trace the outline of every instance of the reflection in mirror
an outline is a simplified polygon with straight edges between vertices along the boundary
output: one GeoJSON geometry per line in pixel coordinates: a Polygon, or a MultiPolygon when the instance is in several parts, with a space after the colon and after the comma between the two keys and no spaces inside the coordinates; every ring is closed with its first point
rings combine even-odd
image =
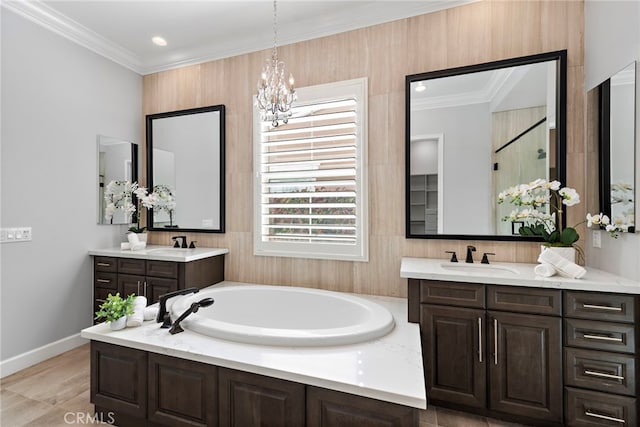
{"type": "Polygon", "coordinates": [[[507,188],[539,178],[564,181],[565,156],[566,52],[562,51],[407,76],[406,81],[406,214],[406,237],[494,240],[537,240],[533,237],[520,236],[510,223],[502,220],[511,212],[512,206],[497,204],[497,195],[507,188]]]}
{"type": "Polygon", "coordinates": [[[223,105],[213,106],[151,115],[147,115],[147,175],[148,185],[158,197],[154,208],[148,216],[148,228],[153,231],[172,230],[212,232],[224,232],[224,176],[225,110],[223,105]]]}
{"type": "Polygon", "coordinates": [[[635,61],[600,85],[600,197],[601,211],[608,216],[613,224],[617,225],[624,231],[635,232],[635,196],[634,192],[635,172],[635,120],[636,66],[635,61]]]}
{"type": "Polygon", "coordinates": [[[138,180],[138,147],[135,143],[117,138],[99,135],[97,136],[98,169],[98,224],[129,224],[131,219],[130,215],[126,215],[124,211],[120,210],[115,211],[107,220],[106,209],[107,203],[105,199],[105,191],[109,183],[113,181],[128,181],[132,182],[138,180]]]}

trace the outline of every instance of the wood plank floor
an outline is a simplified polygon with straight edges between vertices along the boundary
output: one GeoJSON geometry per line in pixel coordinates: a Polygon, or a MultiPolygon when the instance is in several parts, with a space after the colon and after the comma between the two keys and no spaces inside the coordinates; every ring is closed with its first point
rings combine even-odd
{"type": "MultiPolygon", "coordinates": [[[[93,416],[93,406],[89,401],[90,380],[89,371],[90,360],[89,345],[87,344],[45,361],[0,380],[0,427],[67,427],[71,425],[104,425],[88,418],[93,416]]],[[[435,407],[431,407],[420,414],[420,427],[515,427],[519,425],[435,407]]]]}

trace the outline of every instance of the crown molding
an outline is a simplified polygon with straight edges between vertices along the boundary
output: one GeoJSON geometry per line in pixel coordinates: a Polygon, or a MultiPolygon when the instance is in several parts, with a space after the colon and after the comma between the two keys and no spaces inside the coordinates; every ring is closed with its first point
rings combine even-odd
{"type": "Polygon", "coordinates": [[[2,1],[1,6],[35,23],[92,51],[137,73],[142,74],[143,66],[138,56],[116,44],[60,13],[38,0],[28,1],[2,1]]]}

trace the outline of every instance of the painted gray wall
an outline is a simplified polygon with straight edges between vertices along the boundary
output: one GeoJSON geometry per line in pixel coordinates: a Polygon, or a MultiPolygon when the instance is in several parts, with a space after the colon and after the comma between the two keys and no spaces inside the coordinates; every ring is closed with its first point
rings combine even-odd
{"type": "Polygon", "coordinates": [[[125,226],[97,225],[96,182],[97,171],[96,134],[114,136],[139,142],[142,134],[141,106],[142,80],[140,76],[2,8],[1,25],[2,72],[1,189],[1,227],[33,226],[33,242],[1,244],[1,360],[7,359],[75,334],[92,323],[92,262],[86,251],[92,248],[113,246],[124,240],[125,226]]]}
{"type": "MultiPolygon", "coordinates": [[[[640,60],[640,2],[632,1],[605,1],[587,0],[585,4],[585,89],[590,90],[635,60],[640,60]]],[[[640,230],[634,234],[624,233],[617,239],[613,239],[603,232],[601,248],[592,248],[592,232],[588,230],[584,245],[587,257],[587,265],[636,280],[640,280],[640,264],[638,260],[640,252],[640,230]]],[[[638,200],[640,179],[640,150],[638,146],[640,139],[640,108],[636,100],[636,163],[635,167],[636,183],[636,200],[638,200]]],[[[640,86],[636,78],[636,97],[640,91],[640,86]]],[[[636,212],[638,212],[640,205],[636,203],[636,212]]],[[[638,214],[636,214],[636,224],[638,219],[638,214]]]]}
{"type": "Polygon", "coordinates": [[[444,161],[444,234],[493,234],[492,209],[491,160],[491,116],[488,103],[438,109],[420,110],[412,112],[411,127],[411,135],[444,134],[444,161]],[[470,190],[461,195],[459,188],[465,188],[470,190]]]}

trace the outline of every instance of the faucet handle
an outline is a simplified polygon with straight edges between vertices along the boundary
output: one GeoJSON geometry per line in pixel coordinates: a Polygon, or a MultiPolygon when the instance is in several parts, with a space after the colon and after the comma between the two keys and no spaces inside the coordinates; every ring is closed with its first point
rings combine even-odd
{"type": "Polygon", "coordinates": [[[488,255],[495,255],[495,253],[484,253],[481,262],[483,264],[489,264],[488,255]]]}
{"type": "Polygon", "coordinates": [[[457,256],[455,251],[445,251],[445,253],[449,253],[452,254],[450,261],[451,262],[458,262],[457,256]]]}

